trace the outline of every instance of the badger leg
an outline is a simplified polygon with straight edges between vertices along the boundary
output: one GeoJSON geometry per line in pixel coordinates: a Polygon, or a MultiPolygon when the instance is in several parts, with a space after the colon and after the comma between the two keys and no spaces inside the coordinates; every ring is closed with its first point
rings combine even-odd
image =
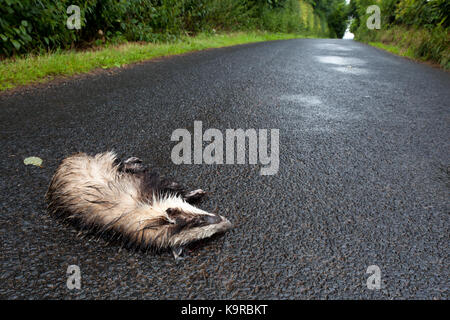
{"type": "Polygon", "coordinates": [[[164,192],[180,195],[186,202],[191,203],[199,201],[202,198],[206,195],[206,192],[201,189],[197,189],[192,191],[186,191],[184,187],[180,184],[174,181],[166,179],[164,179],[159,182],[159,184],[158,188],[164,192]]]}
{"type": "Polygon", "coordinates": [[[137,158],[130,158],[123,163],[125,172],[129,172],[130,168],[135,171],[132,173],[140,173],[144,172],[143,179],[143,183],[146,196],[151,199],[154,193],[165,195],[173,195],[182,197],[186,202],[191,203],[195,202],[199,200],[207,193],[201,189],[197,189],[192,191],[186,191],[185,187],[179,183],[171,179],[161,178],[157,172],[153,171],[149,171],[141,164],[141,160],[137,158]],[[136,171],[141,170],[143,171],[136,171]]]}

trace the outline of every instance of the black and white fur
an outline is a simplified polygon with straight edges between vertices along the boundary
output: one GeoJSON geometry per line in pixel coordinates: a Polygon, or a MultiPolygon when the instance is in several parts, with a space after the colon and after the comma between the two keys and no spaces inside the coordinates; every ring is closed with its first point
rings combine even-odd
{"type": "Polygon", "coordinates": [[[132,157],[122,163],[113,152],[106,152],[92,156],[80,153],[64,159],[54,174],[46,195],[49,210],[51,214],[77,223],[83,227],[101,233],[108,232],[118,236],[129,245],[144,249],[171,249],[176,259],[180,256],[185,246],[192,242],[210,237],[217,233],[223,232],[231,228],[231,223],[225,218],[217,214],[206,212],[190,204],[206,195],[203,190],[186,191],[181,185],[173,181],[160,178],[158,174],[150,171],[143,165],[140,159],[132,157]]]}

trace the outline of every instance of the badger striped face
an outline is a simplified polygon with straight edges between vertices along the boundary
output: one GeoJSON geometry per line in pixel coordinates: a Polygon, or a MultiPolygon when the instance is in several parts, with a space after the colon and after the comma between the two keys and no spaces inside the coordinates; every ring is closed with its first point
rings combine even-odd
{"type": "Polygon", "coordinates": [[[190,242],[210,237],[216,233],[223,232],[231,228],[232,226],[229,220],[217,214],[207,212],[191,205],[179,197],[169,197],[158,199],[155,196],[152,205],[153,209],[164,213],[167,219],[170,224],[168,242],[171,247],[174,248],[182,246],[190,242]]]}

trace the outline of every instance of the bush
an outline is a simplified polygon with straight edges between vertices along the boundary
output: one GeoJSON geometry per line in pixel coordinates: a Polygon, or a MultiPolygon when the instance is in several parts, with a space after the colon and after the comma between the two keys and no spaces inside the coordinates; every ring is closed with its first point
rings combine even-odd
{"type": "Polygon", "coordinates": [[[286,2],[284,7],[280,7],[272,8],[269,6],[264,6],[261,11],[260,28],[266,30],[273,32],[284,32],[288,33],[293,32],[299,32],[305,29],[302,23],[300,8],[300,3],[294,0],[286,2]]]}
{"type": "Polygon", "coordinates": [[[53,47],[66,47],[77,40],[78,34],[67,29],[65,22],[67,18],[66,10],[67,6],[67,1],[47,2],[43,3],[38,1],[28,0],[0,0],[0,35],[1,51],[6,55],[10,55],[19,52],[24,52],[34,47],[44,48],[53,47]]]}
{"type": "MultiPolygon", "coordinates": [[[[302,12],[300,5],[304,0],[0,0],[0,55],[11,56],[18,54],[80,47],[104,42],[123,41],[162,41],[175,39],[181,35],[218,30],[230,31],[259,29],[276,32],[297,32],[308,31],[316,35],[328,35],[328,26],[325,15],[318,9],[311,13],[312,21],[309,17],[309,12],[302,12]],[[66,26],[68,15],[66,11],[70,5],[78,5],[81,10],[81,30],[69,30],[66,26]],[[307,15],[307,22],[305,25],[302,15],[307,15]]],[[[311,3],[337,3],[345,0],[318,0],[311,3]]],[[[335,21],[345,19],[340,16],[333,16],[335,21]]]]}
{"type": "Polygon", "coordinates": [[[368,5],[373,4],[368,0],[352,0],[350,5],[353,21],[351,31],[355,33],[355,39],[367,42],[376,41],[399,46],[401,51],[405,52],[414,57],[420,59],[433,61],[440,64],[446,69],[450,68],[449,57],[450,59],[450,32],[448,14],[450,11],[450,2],[446,0],[382,0],[379,2],[381,10],[382,20],[381,30],[369,30],[366,26],[366,21],[368,17],[365,11],[368,5]]]}

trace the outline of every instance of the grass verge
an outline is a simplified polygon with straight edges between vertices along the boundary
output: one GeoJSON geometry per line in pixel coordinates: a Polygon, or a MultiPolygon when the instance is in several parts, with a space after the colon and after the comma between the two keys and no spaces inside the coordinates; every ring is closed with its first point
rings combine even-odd
{"type": "Polygon", "coordinates": [[[433,29],[413,27],[397,25],[389,27],[385,29],[377,30],[370,30],[365,27],[360,27],[355,33],[355,39],[398,55],[406,57],[418,61],[430,63],[434,65],[439,64],[445,70],[450,70],[450,29],[437,26],[433,29]]]}
{"type": "Polygon", "coordinates": [[[309,37],[298,34],[272,33],[262,32],[238,32],[229,34],[200,34],[194,37],[184,37],[174,42],[166,43],[127,43],[119,45],[108,45],[91,50],[83,51],[72,51],[56,52],[43,55],[30,55],[19,58],[0,61],[0,91],[34,83],[43,83],[51,80],[58,76],[70,76],[89,72],[95,69],[101,68],[105,69],[117,67],[154,58],[179,54],[211,48],[223,47],[247,43],[309,37]]]}
{"type": "MultiPolygon", "coordinates": [[[[385,44],[380,42],[368,42],[369,45],[379,48],[394,54],[412,59],[418,60],[410,50],[402,48],[396,45],[389,44],[385,44]]],[[[424,60],[419,60],[422,61],[424,60]]]]}

